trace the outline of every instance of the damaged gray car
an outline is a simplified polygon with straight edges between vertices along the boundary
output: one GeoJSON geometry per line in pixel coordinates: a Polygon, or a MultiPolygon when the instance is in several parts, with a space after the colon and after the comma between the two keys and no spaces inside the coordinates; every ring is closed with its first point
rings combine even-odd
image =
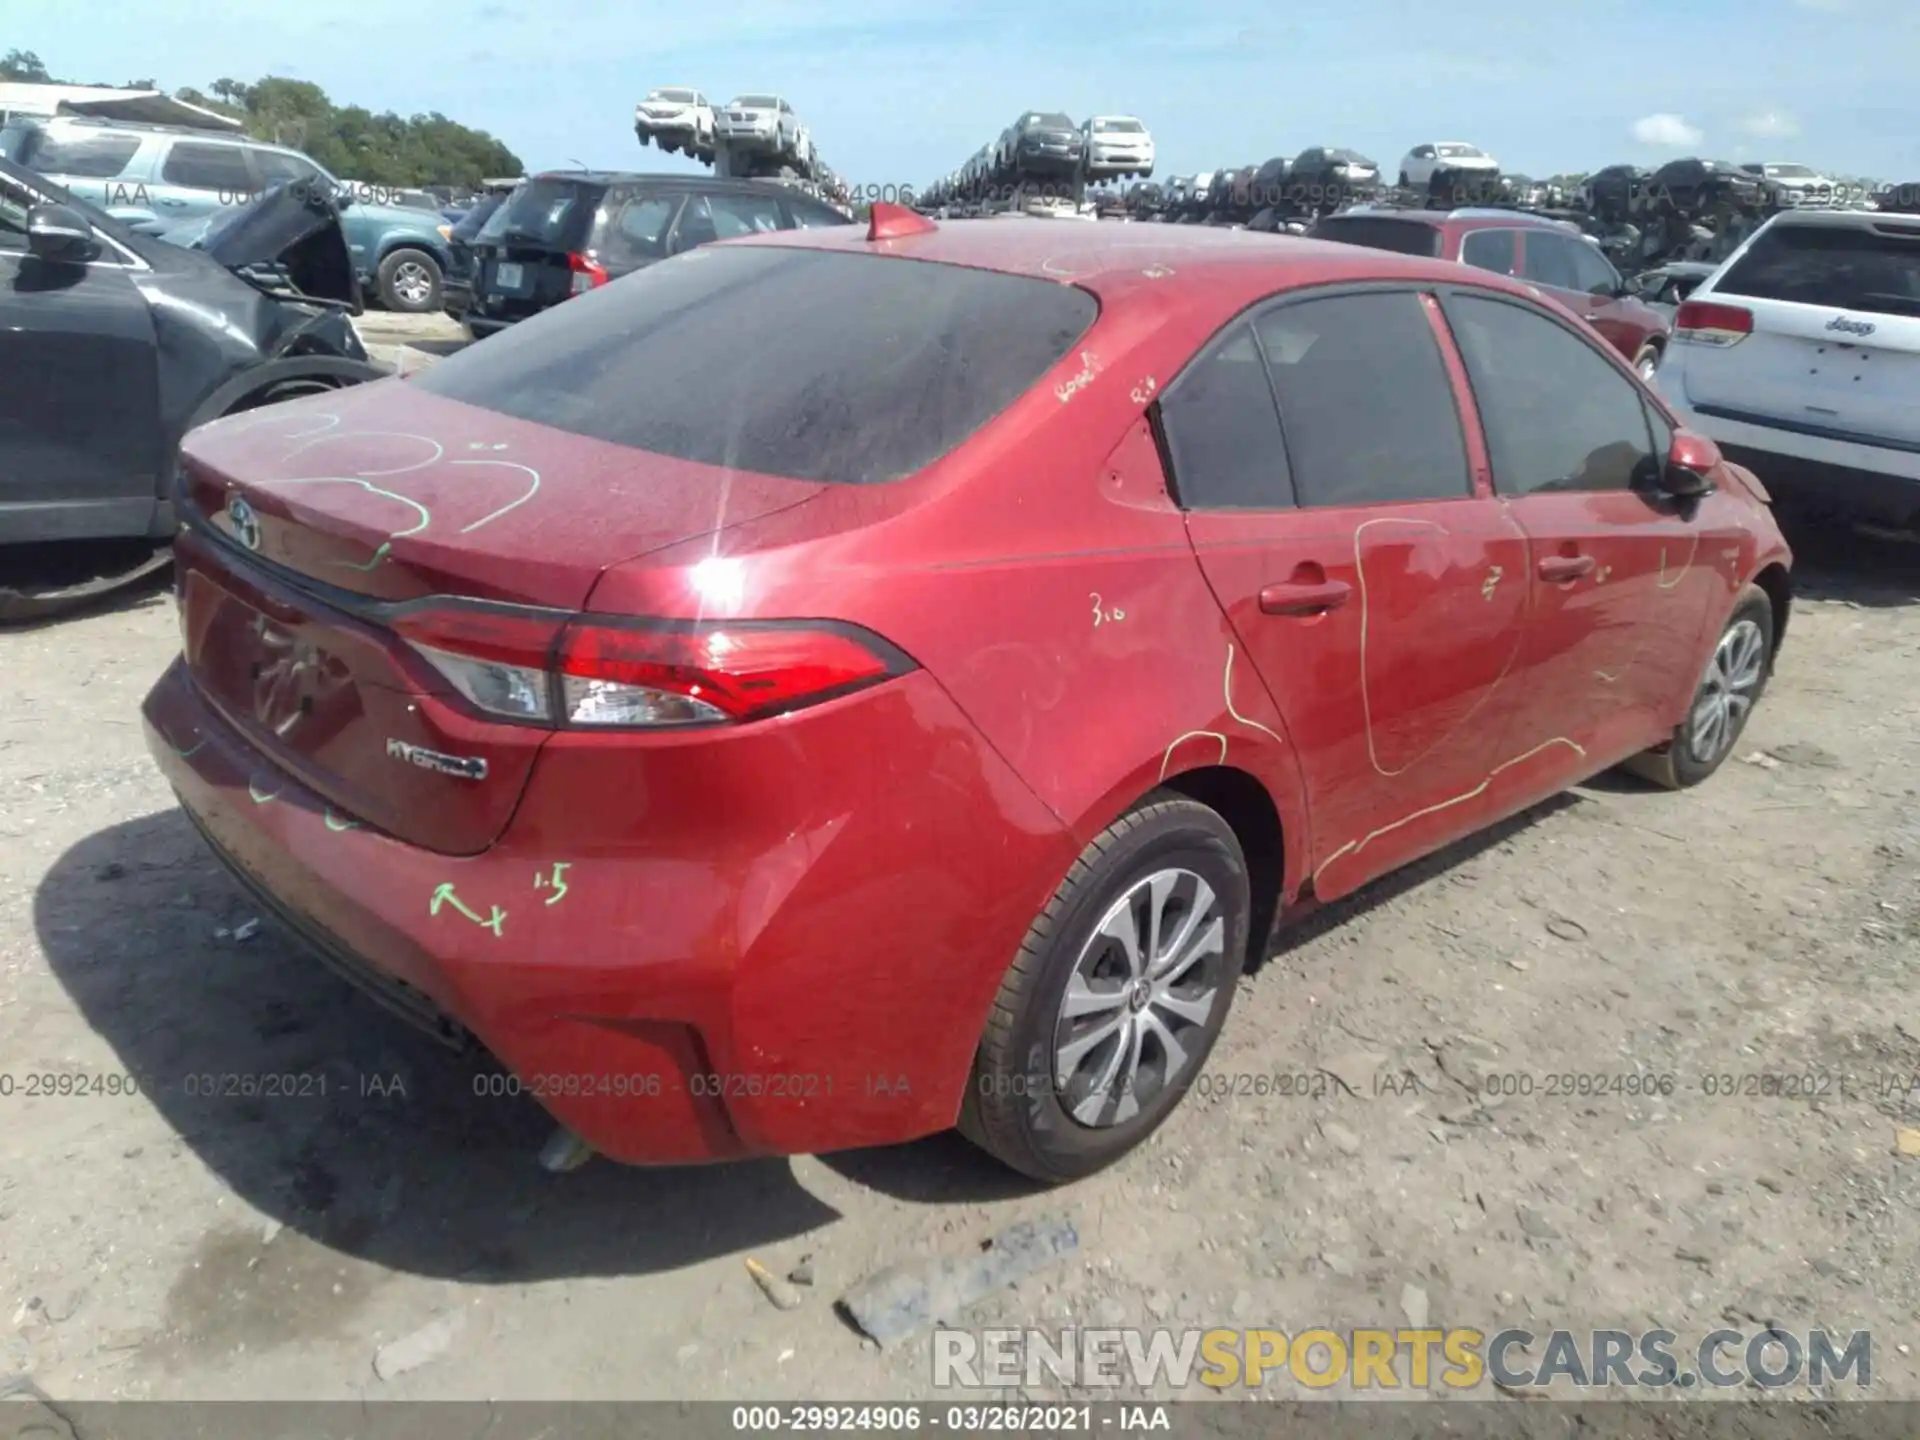
{"type": "Polygon", "coordinates": [[[290,182],[223,216],[191,250],[138,234],[31,172],[0,159],[0,457],[0,622],[38,621],[77,607],[165,569],[175,524],[170,493],[179,440],[197,424],[267,404],[382,377],[388,370],[371,362],[350,320],[361,308],[360,291],[335,205],[319,187],[290,182]]]}

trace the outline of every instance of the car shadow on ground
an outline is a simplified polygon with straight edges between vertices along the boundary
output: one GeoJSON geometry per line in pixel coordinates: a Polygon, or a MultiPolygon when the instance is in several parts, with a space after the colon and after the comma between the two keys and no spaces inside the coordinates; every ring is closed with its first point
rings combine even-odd
{"type": "MultiPolygon", "coordinates": [[[[499,1071],[485,1056],[457,1056],[387,1015],[271,927],[246,928],[255,912],[177,808],[99,831],[61,855],[35,894],[36,930],[55,976],[181,1142],[248,1205],[333,1250],[401,1272],[487,1284],[661,1271],[788,1241],[839,1219],[840,1213],[802,1187],[786,1160],[640,1170],[600,1161],[560,1177],[538,1170],[534,1156],[552,1125],[531,1099],[493,1095],[499,1071]]],[[[1041,1187],[993,1162],[954,1133],[907,1144],[820,1156],[839,1175],[882,1194],[919,1204],[975,1204],[1035,1194],[1041,1187]]],[[[1579,801],[1572,793],[1555,797],[1295,921],[1274,938],[1269,958],[1426,883],[1579,801]]]]}
{"type": "Polygon", "coordinates": [[[531,1099],[489,1094],[498,1071],[486,1058],[458,1056],[389,1016],[271,928],[244,929],[254,911],[177,808],[92,834],[56,860],[35,894],[35,926],[53,973],[147,1099],[185,1145],[230,1189],[265,1216],[336,1251],[402,1272],[488,1284],[664,1271],[794,1238],[839,1219],[839,1212],[804,1190],[784,1160],[642,1170],[601,1161],[557,1177],[537,1168],[536,1153],[552,1127],[531,1099]]]}
{"type": "Polygon", "coordinates": [[[1833,522],[1822,523],[1788,518],[1782,526],[1795,555],[1793,576],[1796,598],[1837,601],[1863,608],[1879,608],[1920,602],[1920,536],[1899,538],[1833,522]]]}
{"type": "Polygon", "coordinates": [[[1255,974],[1267,964],[1371,910],[1393,901],[1517,837],[1522,832],[1582,803],[1579,793],[1570,790],[1550,797],[1495,824],[1376,879],[1356,891],[1286,921],[1270,940],[1265,956],[1249,969],[1255,974]]]}

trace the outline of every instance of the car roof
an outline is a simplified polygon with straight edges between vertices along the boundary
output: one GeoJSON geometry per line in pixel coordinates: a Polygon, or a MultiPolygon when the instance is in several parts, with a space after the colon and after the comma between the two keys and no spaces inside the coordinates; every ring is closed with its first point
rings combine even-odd
{"type": "Polygon", "coordinates": [[[1279,236],[1223,227],[1063,227],[1056,221],[1026,216],[1028,224],[1000,225],[963,221],[940,222],[931,230],[873,242],[862,225],[767,233],[721,242],[729,246],[773,245],[951,264],[1078,285],[1105,301],[1149,289],[1178,305],[1211,300],[1222,306],[1221,320],[1273,291],[1317,284],[1378,280],[1473,286],[1529,298],[1537,292],[1522,282],[1450,262],[1292,236],[1279,236]]]}
{"type": "Polygon", "coordinates": [[[560,170],[539,172],[527,178],[537,180],[563,180],[605,185],[643,183],[663,188],[718,190],[751,193],[765,193],[764,187],[774,182],[707,175],[661,172],[643,172],[560,170]]]}
{"type": "Polygon", "coordinates": [[[1437,229],[1451,227],[1461,229],[1486,228],[1495,226],[1540,228],[1565,232],[1570,223],[1524,210],[1495,207],[1464,207],[1447,211],[1394,206],[1362,206],[1322,218],[1335,220],[1351,216],[1376,219],[1392,219],[1425,224],[1437,229]]]}
{"type": "Polygon", "coordinates": [[[1881,211],[1865,211],[1789,209],[1780,211],[1768,220],[1765,228],[1786,226],[1793,227],[1866,229],[1887,229],[1904,236],[1920,236],[1920,216],[1893,214],[1881,211]]]}

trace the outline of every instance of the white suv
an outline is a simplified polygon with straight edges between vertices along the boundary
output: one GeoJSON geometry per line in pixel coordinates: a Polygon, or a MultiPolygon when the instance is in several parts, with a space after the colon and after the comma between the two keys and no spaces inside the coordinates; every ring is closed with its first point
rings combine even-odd
{"type": "Polygon", "coordinates": [[[1714,439],[1728,459],[1750,468],[1782,503],[1898,527],[1920,526],[1920,217],[1840,211],[1792,210],[1775,215],[1680,305],[1654,384],[1692,428],[1714,439]]]}

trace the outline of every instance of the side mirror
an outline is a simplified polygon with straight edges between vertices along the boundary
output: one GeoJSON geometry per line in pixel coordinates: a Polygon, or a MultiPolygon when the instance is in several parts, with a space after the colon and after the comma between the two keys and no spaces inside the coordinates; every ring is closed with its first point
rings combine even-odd
{"type": "Polygon", "coordinates": [[[1713,472],[1722,464],[1722,456],[1716,444],[1707,437],[1685,430],[1675,430],[1660,478],[1660,488],[1674,498],[1697,498],[1713,492],[1713,472]]]}
{"type": "Polygon", "coordinates": [[[102,251],[87,220],[73,207],[64,204],[48,203],[32,206],[27,216],[28,250],[34,257],[50,263],[79,265],[94,260],[102,251]]]}

